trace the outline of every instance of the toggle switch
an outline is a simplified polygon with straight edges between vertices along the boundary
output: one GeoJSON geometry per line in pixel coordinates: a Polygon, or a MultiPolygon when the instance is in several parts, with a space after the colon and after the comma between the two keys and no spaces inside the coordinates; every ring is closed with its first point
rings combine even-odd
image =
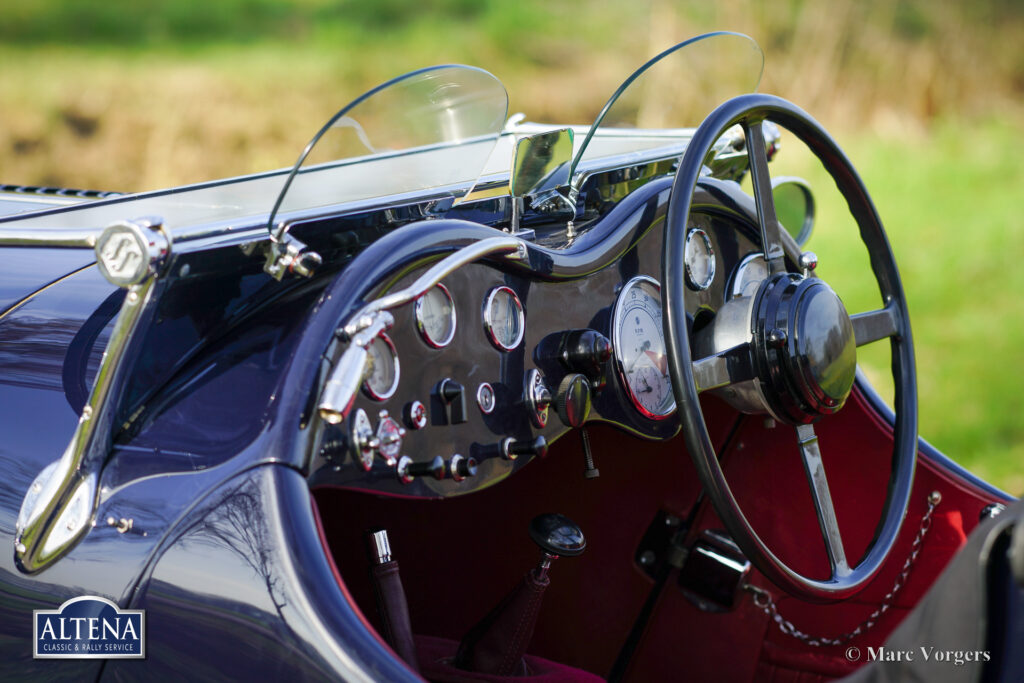
{"type": "Polygon", "coordinates": [[[402,456],[398,462],[397,473],[400,481],[405,484],[411,483],[415,478],[422,477],[427,477],[439,480],[445,479],[446,467],[444,460],[439,456],[435,456],[432,460],[425,462],[415,462],[408,456],[402,456]]]}
{"type": "Polygon", "coordinates": [[[504,438],[501,443],[501,453],[504,458],[510,460],[514,460],[521,456],[532,456],[542,458],[547,454],[548,445],[545,437],[541,435],[532,440],[517,440],[511,437],[504,438]]]}
{"type": "Polygon", "coordinates": [[[449,465],[450,476],[456,481],[460,482],[469,477],[475,476],[477,472],[477,463],[474,457],[464,457],[461,455],[457,454],[452,456],[449,465]]]}

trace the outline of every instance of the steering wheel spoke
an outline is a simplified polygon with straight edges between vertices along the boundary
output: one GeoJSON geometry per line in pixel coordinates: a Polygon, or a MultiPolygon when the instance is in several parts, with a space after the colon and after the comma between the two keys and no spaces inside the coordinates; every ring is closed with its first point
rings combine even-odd
{"type": "Polygon", "coordinates": [[[775,208],[763,128],[764,120],[748,121],[744,125],[754,194],[763,247],[770,274],[785,272],[784,252],[780,235],[780,228],[775,208]]]}
{"type": "Polygon", "coordinates": [[[720,352],[692,362],[693,374],[698,393],[753,379],[755,374],[751,359],[749,343],[745,342],[720,352]]]}
{"type": "Polygon", "coordinates": [[[858,347],[889,337],[899,336],[899,326],[898,311],[894,303],[890,303],[882,309],[851,315],[850,318],[853,325],[855,341],[858,347]]]}
{"type": "Polygon", "coordinates": [[[809,482],[819,523],[834,576],[841,577],[848,575],[851,571],[847,561],[829,488],[822,460],[817,436],[812,424],[803,424],[796,427],[804,469],[809,482]]]}

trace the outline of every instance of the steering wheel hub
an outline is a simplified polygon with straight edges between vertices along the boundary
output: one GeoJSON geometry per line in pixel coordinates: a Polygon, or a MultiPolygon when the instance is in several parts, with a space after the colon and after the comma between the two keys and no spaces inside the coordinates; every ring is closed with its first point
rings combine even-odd
{"type": "Polygon", "coordinates": [[[856,345],[852,323],[840,298],[825,282],[817,278],[806,278],[794,273],[780,273],[768,279],[762,284],[755,307],[753,326],[755,333],[753,352],[758,374],[769,391],[765,392],[772,411],[776,416],[793,424],[805,424],[841,409],[851,391],[856,372],[856,345]]]}

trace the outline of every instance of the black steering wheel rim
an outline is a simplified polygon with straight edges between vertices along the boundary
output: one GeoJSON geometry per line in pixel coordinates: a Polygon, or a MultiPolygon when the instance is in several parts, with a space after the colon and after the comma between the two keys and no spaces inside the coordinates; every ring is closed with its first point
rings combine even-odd
{"type": "MultiPolygon", "coordinates": [[[[664,319],[670,374],[687,446],[705,490],[722,522],[752,563],[777,586],[795,596],[814,602],[828,602],[847,598],[861,590],[877,574],[896,541],[909,499],[917,454],[917,400],[914,355],[907,307],[894,256],[879,216],[861,179],[842,150],[813,118],[788,101],[770,95],[752,94],[730,99],[710,114],[695,132],[678,168],[669,204],[663,253],[664,319]],[[776,272],[788,271],[771,196],[762,126],[767,118],[799,138],[820,160],[848,204],[870,256],[870,264],[882,295],[883,309],[853,317],[857,345],[888,337],[891,341],[895,387],[895,411],[893,464],[885,504],[873,539],[863,557],[852,567],[847,566],[839,538],[838,559],[830,542],[828,515],[823,513],[814,479],[811,486],[832,570],[829,580],[811,579],[791,569],[770,550],[753,529],[730,490],[712,444],[700,405],[685,311],[684,247],[694,190],[716,141],[731,128],[740,123],[745,132],[765,257],[776,272]]],[[[832,512],[831,530],[839,536],[826,485],[827,510],[832,512]]],[[[801,451],[807,459],[804,440],[801,435],[801,451]]],[[[818,453],[817,467],[825,478],[818,453]]]]}

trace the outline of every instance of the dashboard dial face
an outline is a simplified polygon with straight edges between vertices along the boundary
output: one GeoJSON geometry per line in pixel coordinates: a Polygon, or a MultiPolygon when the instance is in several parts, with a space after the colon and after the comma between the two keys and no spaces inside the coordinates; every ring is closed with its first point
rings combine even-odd
{"type": "Polygon", "coordinates": [[[453,300],[447,288],[440,283],[430,289],[415,302],[415,317],[418,330],[421,336],[431,347],[440,348],[448,345],[453,339],[456,329],[456,314],[453,300]]]}
{"type": "Polygon", "coordinates": [[[398,357],[394,345],[388,336],[382,333],[366,348],[370,356],[371,370],[363,384],[363,390],[370,398],[381,401],[391,398],[397,388],[400,370],[398,357]]]}
{"type": "Polygon", "coordinates": [[[522,341],[525,330],[525,322],[522,304],[513,290],[505,286],[501,286],[491,289],[485,300],[483,313],[484,327],[490,342],[501,350],[508,351],[517,347],[522,341]]]}
{"type": "Polygon", "coordinates": [[[684,262],[687,285],[692,289],[698,291],[707,289],[714,279],[716,262],[714,251],[707,233],[703,229],[695,228],[689,231],[685,240],[684,257],[684,262]]]}
{"type": "Polygon", "coordinates": [[[662,419],[672,414],[676,407],[669,374],[662,320],[662,303],[660,286],[653,278],[639,276],[629,281],[622,289],[616,303],[613,318],[613,346],[619,373],[631,402],[640,413],[651,419],[662,419]]]}

